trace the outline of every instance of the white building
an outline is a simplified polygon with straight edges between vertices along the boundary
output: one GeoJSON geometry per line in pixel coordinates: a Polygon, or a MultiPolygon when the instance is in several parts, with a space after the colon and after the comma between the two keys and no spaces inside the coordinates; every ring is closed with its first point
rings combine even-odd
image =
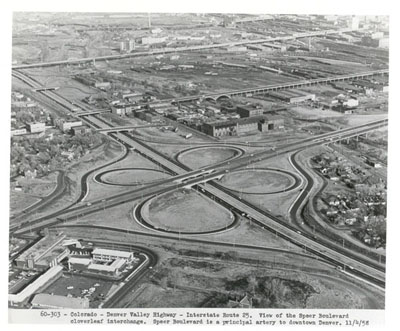
{"type": "Polygon", "coordinates": [[[27,126],[29,132],[33,133],[44,132],[45,130],[45,123],[37,122],[33,123],[28,123],[27,126]]]}
{"type": "Polygon", "coordinates": [[[141,42],[142,40],[142,44],[146,45],[157,44],[165,42],[167,38],[165,37],[142,37],[141,42]]]}
{"type": "Polygon", "coordinates": [[[124,259],[128,261],[132,261],[133,259],[133,253],[131,252],[124,251],[112,250],[100,248],[95,248],[92,253],[94,262],[95,261],[110,261],[118,259],[124,259]]]}

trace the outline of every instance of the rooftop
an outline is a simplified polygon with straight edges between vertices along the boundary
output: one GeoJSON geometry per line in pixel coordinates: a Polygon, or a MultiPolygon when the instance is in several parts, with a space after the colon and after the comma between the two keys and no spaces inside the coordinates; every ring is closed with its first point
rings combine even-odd
{"type": "Polygon", "coordinates": [[[125,258],[129,258],[133,255],[132,254],[131,252],[112,250],[99,248],[95,248],[93,251],[93,255],[97,254],[102,255],[107,255],[117,257],[125,258]]]}
{"type": "Polygon", "coordinates": [[[35,295],[32,301],[32,305],[45,306],[50,307],[63,308],[80,309],[88,307],[88,299],[83,299],[63,296],[57,295],[52,295],[44,293],[35,295]]]}

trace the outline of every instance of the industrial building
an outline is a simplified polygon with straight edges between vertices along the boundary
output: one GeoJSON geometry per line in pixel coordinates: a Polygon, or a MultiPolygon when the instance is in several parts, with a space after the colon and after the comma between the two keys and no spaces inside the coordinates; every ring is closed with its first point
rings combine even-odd
{"type": "Polygon", "coordinates": [[[243,106],[239,105],[236,107],[236,111],[240,116],[241,118],[245,118],[250,117],[259,116],[263,115],[263,109],[261,108],[257,108],[249,106],[243,106]]]}
{"type": "Polygon", "coordinates": [[[74,136],[78,134],[83,134],[87,133],[91,131],[91,129],[85,125],[80,125],[82,126],[75,126],[71,128],[71,131],[74,136]]]}
{"type": "Polygon", "coordinates": [[[211,136],[217,137],[226,136],[234,136],[247,133],[258,131],[263,132],[273,130],[283,125],[284,123],[283,119],[272,119],[268,120],[265,116],[256,116],[254,117],[245,118],[234,120],[221,122],[221,121],[205,123],[202,126],[202,131],[207,134],[211,136]]]}
{"type": "Polygon", "coordinates": [[[26,286],[23,290],[18,293],[14,294],[9,294],[8,301],[12,304],[16,304],[21,303],[28,299],[32,295],[39,290],[45,286],[47,286],[53,281],[60,277],[62,274],[63,267],[59,266],[54,266],[49,269],[42,275],[33,282],[26,286]]]}
{"type": "Polygon", "coordinates": [[[277,91],[269,92],[268,94],[273,97],[289,103],[300,103],[309,100],[315,101],[315,94],[310,93],[301,91],[299,90],[286,90],[284,91],[277,91]]]}
{"type": "Polygon", "coordinates": [[[82,121],[73,119],[69,120],[61,119],[61,118],[55,120],[55,125],[60,128],[63,132],[67,132],[71,130],[71,128],[75,127],[76,126],[82,126],[82,121]]]}
{"type": "Polygon", "coordinates": [[[44,132],[45,130],[45,123],[37,122],[33,122],[35,123],[29,123],[27,124],[27,128],[30,133],[35,133],[44,132]]]}
{"type": "Polygon", "coordinates": [[[17,266],[22,268],[35,269],[41,269],[43,270],[50,266],[54,266],[58,264],[61,260],[68,256],[69,252],[67,247],[63,246],[62,243],[65,238],[65,234],[59,233],[61,234],[49,234],[44,237],[28,249],[21,254],[15,261],[17,266]]]}

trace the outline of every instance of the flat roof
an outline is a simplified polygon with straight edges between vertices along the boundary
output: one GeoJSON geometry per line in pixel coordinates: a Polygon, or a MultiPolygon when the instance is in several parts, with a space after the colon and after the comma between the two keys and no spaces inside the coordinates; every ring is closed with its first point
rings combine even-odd
{"type": "Polygon", "coordinates": [[[130,252],[114,250],[99,248],[95,248],[92,253],[93,254],[106,255],[113,256],[117,257],[128,258],[132,257],[132,253],[130,252]]]}
{"type": "Polygon", "coordinates": [[[78,309],[87,308],[87,299],[83,299],[58,295],[52,295],[44,293],[35,295],[32,301],[32,305],[47,306],[62,308],[67,308],[78,309]]]}
{"type": "Polygon", "coordinates": [[[68,260],[69,263],[78,264],[89,265],[92,261],[92,259],[88,258],[72,257],[71,256],[68,260]]]}
{"type": "Polygon", "coordinates": [[[53,246],[55,247],[58,243],[62,243],[61,242],[65,237],[65,235],[61,233],[62,234],[60,234],[56,236],[52,235],[48,235],[39,240],[39,241],[27,250],[22,253],[17,259],[19,261],[24,260],[28,257],[33,256],[35,260],[37,259],[53,246]]]}

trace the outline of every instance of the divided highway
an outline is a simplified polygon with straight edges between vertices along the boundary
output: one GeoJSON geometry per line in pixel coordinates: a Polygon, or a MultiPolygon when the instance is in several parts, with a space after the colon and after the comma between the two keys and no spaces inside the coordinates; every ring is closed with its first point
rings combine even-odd
{"type": "MultiPolygon", "coordinates": [[[[207,179],[213,178],[217,175],[231,171],[274,156],[318,145],[325,144],[362,134],[382,127],[387,125],[387,119],[340,130],[309,138],[293,143],[285,145],[275,150],[262,151],[230,161],[222,162],[217,166],[210,166],[205,169],[213,169],[212,173],[204,176],[196,177],[182,184],[175,183],[176,177],[163,181],[163,187],[159,184],[151,185],[139,190],[118,195],[92,203],[92,206],[79,207],[78,214],[83,215],[140,198],[159,194],[170,191],[182,186],[195,185],[207,179]]],[[[349,267],[348,271],[372,279],[380,286],[384,286],[384,268],[368,265],[363,259],[355,258],[331,248],[317,238],[312,238],[296,230],[289,227],[273,215],[267,214],[223,189],[216,182],[202,189],[213,196],[237,209],[242,214],[258,224],[284,238],[324,258],[341,267],[349,267]]],[[[127,133],[118,133],[110,135],[116,140],[150,158],[181,177],[191,177],[195,174],[201,175],[201,170],[188,172],[190,169],[169,158],[127,133]]],[[[109,124],[99,119],[93,114],[82,119],[101,128],[113,128],[109,124]]],[[[61,220],[46,222],[38,222],[34,229],[38,229],[72,219],[77,216],[68,212],[67,217],[61,220]]],[[[62,104],[67,110],[66,100],[51,91],[42,91],[41,93],[62,104]]],[[[33,222],[24,226],[17,233],[23,233],[33,222]]]]}

